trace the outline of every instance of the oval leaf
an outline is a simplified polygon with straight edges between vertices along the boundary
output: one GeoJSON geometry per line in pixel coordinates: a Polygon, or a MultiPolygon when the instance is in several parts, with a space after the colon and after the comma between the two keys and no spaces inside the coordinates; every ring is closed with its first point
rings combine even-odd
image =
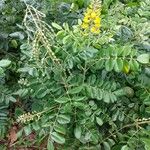
{"type": "Polygon", "coordinates": [[[11,61],[6,59],[2,59],[1,61],[0,59],[0,67],[6,67],[10,65],[11,63],[11,61]]]}
{"type": "Polygon", "coordinates": [[[56,23],[53,22],[52,25],[53,27],[59,30],[62,30],[62,27],[56,23]]]}
{"type": "Polygon", "coordinates": [[[51,133],[51,139],[57,143],[62,144],[66,143],[65,142],[65,138],[63,136],[56,132],[52,132],[54,133],[51,133]]]}
{"type": "Polygon", "coordinates": [[[111,150],[110,146],[107,142],[103,142],[104,149],[107,150],[111,150]]]}
{"type": "Polygon", "coordinates": [[[48,141],[47,146],[47,150],[54,150],[54,146],[52,142],[53,141],[48,141]]]}
{"type": "Polygon", "coordinates": [[[76,128],[74,130],[74,134],[77,139],[80,139],[81,135],[81,126],[76,126],[76,128]]]}
{"type": "Polygon", "coordinates": [[[70,101],[70,99],[66,97],[61,97],[63,98],[55,99],[55,101],[61,104],[66,103],[69,101],[70,101]]]}
{"type": "Polygon", "coordinates": [[[78,86],[80,87],[76,87],[74,88],[69,90],[68,93],[71,94],[75,94],[81,92],[81,91],[83,88],[83,86],[78,86]]]}
{"type": "Polygon", "coordinates": [[[103,124],[103,122],[101,118],[97,117],[96,116],[96,121],[101,127],[103,124]]]}
{"type": "Polygon", "coordinates": [[[70,116],[66,115],[59,115],[57,119],[58,123],[62,124],[66,124],[70,122],[70,116]]]}
{"type": "Polygon", "coordinates": [[[150,55],[148,54],[143,54],[137,57],[137,61],[138,61],[143,64],[148,64],[150,60],[150,55]]]}
{"type": "Polygon", "coordinates": [[[129,147],[126,145],[125,145],[120,149],[123,150],[129,150],[129,147]]]}
{"type": "Polygon", "coordinates": [[[54,130],[57,132],[65,135],[66,134],[66,130],[62,125],[58,124],[55,126],[54,125],[54,130]]]}

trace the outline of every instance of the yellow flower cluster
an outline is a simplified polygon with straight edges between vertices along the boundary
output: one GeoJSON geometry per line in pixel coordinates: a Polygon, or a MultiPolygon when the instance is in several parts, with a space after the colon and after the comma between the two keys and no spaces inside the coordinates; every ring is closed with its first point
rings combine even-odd
{"type": "Polygon", "coordinates": [[[82,23],[81,27],[86,30],[90,30],[91,32],[95,34],[99,34],[100,33],[101,21],[100,15],[101,9],[101,4],[99,0],[94,0],[86,11],[84,15],[83,23],[82,23]]]}

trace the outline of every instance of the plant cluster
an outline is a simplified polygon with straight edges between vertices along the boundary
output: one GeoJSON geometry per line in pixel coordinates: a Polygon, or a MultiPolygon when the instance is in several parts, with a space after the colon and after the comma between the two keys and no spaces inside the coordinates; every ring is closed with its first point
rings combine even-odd
{"type": "MultiPolygon", "coordinates": [[[[141,149],[149,150],[150,146],[150,74],[149,19],[149,10],[150,0],[136,1],[131,1],[107,0],[102,2],[99,0],[93,0],[88,4],[87,9],[83,8],[84,13],[79,9],[77,17],[75,22],[66,22],[58,19],[54,19],[48,22],[45,14],[34,6],[25,1],[25,5],[26,9],[22,27],[27,36],[20,46],[20,60],[18,67],[19,80],[16,87],[13,91],[5,91],[0,96],[9,98],[9,101],[16,102],[14,98],[18,96],[24,107],[16,106],[15,111],[15,122],[21,127],[17,135],[19,140],[14,144],[14,149],[19,145],[23,145],[24,141],[20,139],[33,133],[35,134],[35,138],[32,143],[25,141],[27,146],[38,145],[40,148],[43,142],[47,144],[45,149],[52,150],[56,149],[61,150],[101,150],[134,150],[141,149]]],[[[3,76],[11,62],[7,59],[0,61],[0,72],[2,72],[3,76]]],[[[87,4],[87,2],[74,1],[69,10],[70,12],[78,4],[79,8],[87,4]]],[[[61,8],[67,6],[61,3],[61,8]]],[[[8,103],[8,100],[3,100],[8,103]]]]}

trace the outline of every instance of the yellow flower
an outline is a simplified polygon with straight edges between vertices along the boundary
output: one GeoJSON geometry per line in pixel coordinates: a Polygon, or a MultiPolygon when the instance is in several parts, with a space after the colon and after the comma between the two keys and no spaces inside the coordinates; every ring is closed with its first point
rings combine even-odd
{"type": "Polygon", "coordinates": [[[98,34],[100,33],[101,21],[100,15],[101,13],[100,14],[101,10],[101,1],[99,0],[93,0],[92,2],[91,0],[91,5],[89,6],[84,14],[84,17],[83,22],[81,26],[83,29],[86,29],[86,31],[91,31],[93,33],[98,34]]]}
{"type": "Polygon", "coordinates": [[[89,23],[90,21],[91,20],[87,17],[84,17],[83,22],[85,23],[89,23]]]}
{"type": "Polygon", "coordinates": [[[91,18],[94,19],[96,18],[97,14],[93,11],[91,14],[91,18]]]}
{"type": "Polygon", "coordinates": [[[92,13],[92,9],[88,8],[87,9],[86,14],[89,15],[92,13]]]}
{"type": "Polygon", "coordinates": [[[101,20],[100,17],[96,17],[94,21],[95,24],[100,24],[101,20]]]}
{"type": "Polygon", "coordinates": [[[91,29],[91,32],[97,34],[101,33],[99,32],[101,31],[97,28],[93,26],[91,29]]]}
{"type": "Polygon", "coordinates": [[[95,34],[99,34],[100,32],[100,30],[98,28],[95,32],[95,34]]]}
{"type": "Polygon", "coordinates": [[[86,29],[90,26],[88,24],[84,23],[80,26],[84,29],[86,29]]]}
{"type": "Polygon", "coordinates": [[[100,28],[101,24],[96,24],[94,25],[96,28],[100,28]]]}

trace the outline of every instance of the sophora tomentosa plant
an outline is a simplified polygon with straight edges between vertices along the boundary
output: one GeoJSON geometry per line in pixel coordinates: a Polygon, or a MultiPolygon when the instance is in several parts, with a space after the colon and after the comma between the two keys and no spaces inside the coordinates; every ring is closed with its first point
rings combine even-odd
{"type": "Polygon", "coordinates": [[[19,133],[21,137],[23,130],[27,136],[33,131],[35,131],[39,143],[46,140],[48,150],[59,149],[69,150],[84,149],[98,150],[103,149],[107,150],[111,149],[115,149],[119,150],[144,148],[148,150],[150,133],[148,124],[150,123],[149,114],[150,89],[148,84],[149,80],[149,55],[146,51],[138,49],[137,36],[138,26],[139,22],[136,22],[135,16],[128,17],[130,10],[135,8],[126,6],[119,2],[111,7],[107,14],[100,13],[104,5],[98,0],[93,0],[85,12],[83,19],[78,20],[78,24],[71,27],[65,22],[62,27],[56,23],[48,24],[42,20],[44,14],[28,4],[24,21],[24,25],[28,34],[28,39],[27,43],[21,46],[23,63],[21,68],[17,71],[21,72],[21,89],[14,93],[23,98],[30,99],[31,110],[20,116],[17,120],[25,125],[19,133]],[[124,17],[130,19],[130,23],[123,22],[124,17]],[[121,26],[121,19],[123,23],[121,26]]]}

